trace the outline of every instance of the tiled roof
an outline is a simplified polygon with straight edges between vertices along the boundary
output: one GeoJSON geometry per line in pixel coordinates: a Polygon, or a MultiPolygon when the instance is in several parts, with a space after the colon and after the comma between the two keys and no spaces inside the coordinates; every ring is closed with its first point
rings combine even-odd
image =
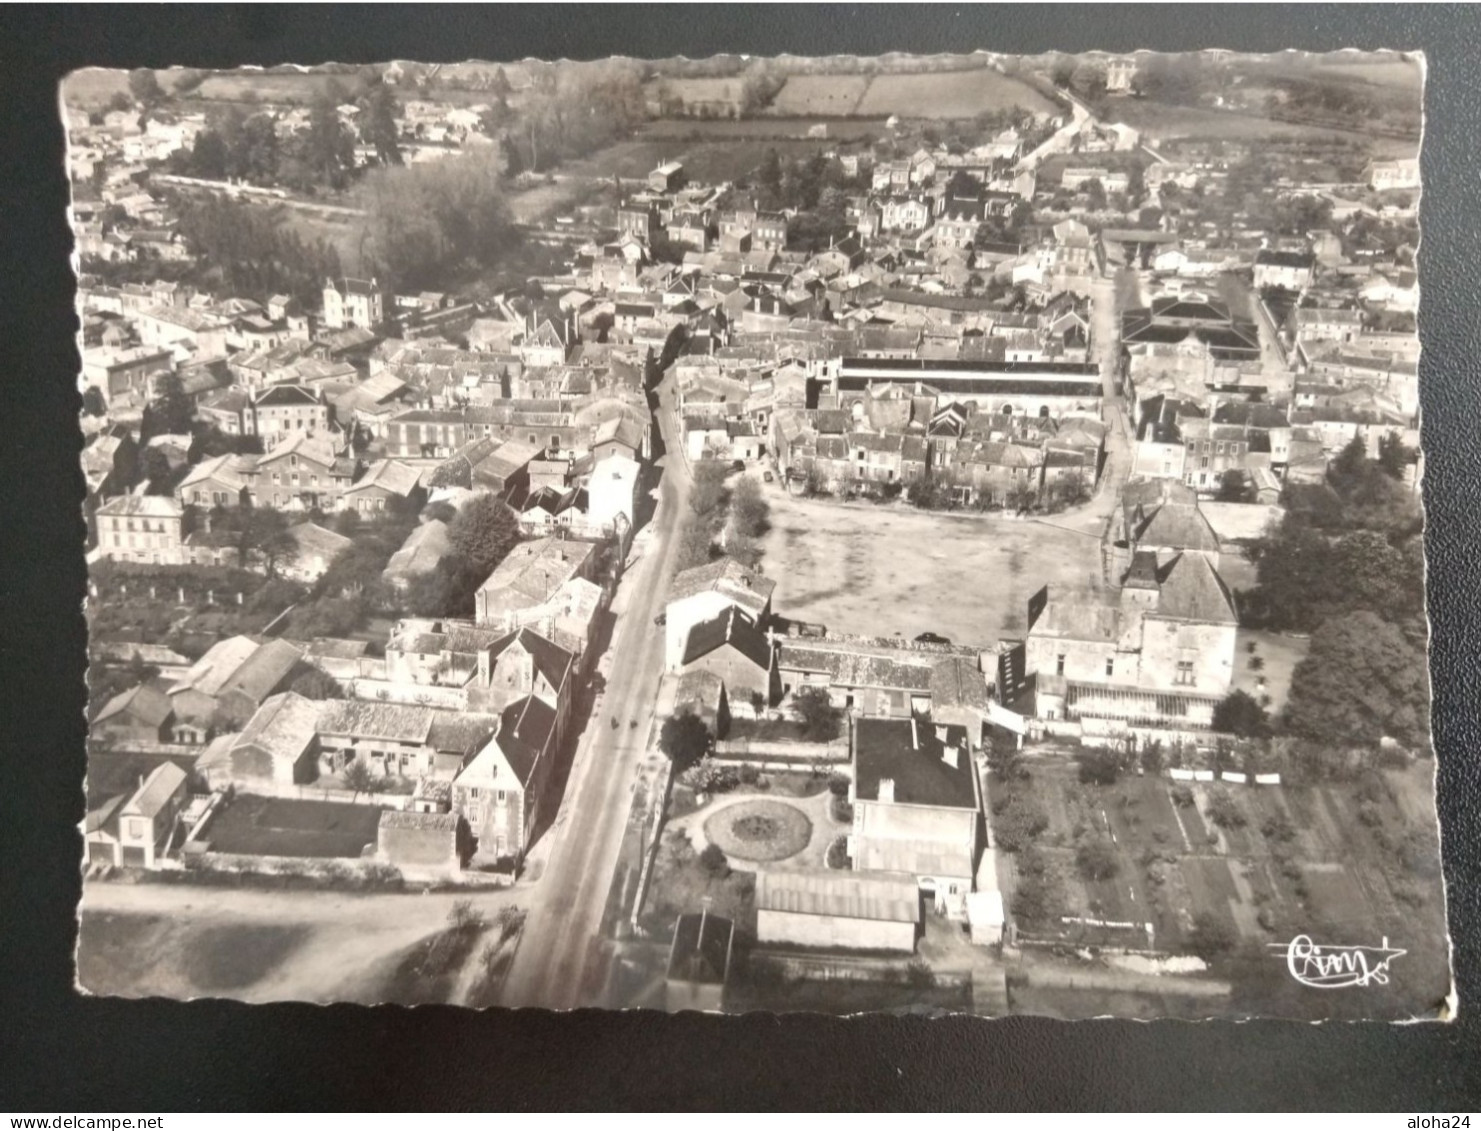
{"type": "Polygon", "coordinates": [[[1187,549],[1216,553],[1220,547],[1218,538],[1196,503],[1164,502],[1146,516],[1134,534],[1134,540],[1139,544],[1153,547],[1187,549]]]}
{"type": "Polygon", "coordinates": [[[426,743],[436,751],[457,754],[472,753],[497,731],[499,720],[497,715],[453,711],[437,711],[432,720],[426,743]]]}
{"type": "Polygon", "coordinates": [[[555,727],[556,717],[554,709],[537,697],[530,696],[510,704],[501,714],[501,726],[495,740],[521,783],[527,786],[541,753],[545,748],[555,727]]]}
{"type": "Polygon", "coordinates": [[[121,495],[109,500],[98,509],[97,513],[101,515],[169,519],[179,520],[183,513],[182,505],[172,497],[155,495],[121,495]]]}
{"type": "Polygon", "coordinates": [[[715,618],[695,624],[688,633],[681,663],[690,664],[727,645],[733,648],[763,673],[771,670],[772,648],[766,634],[745,618],[737,616],[736,609],[732,605],[715,618]]]}
{"type": "Polygon", "coordinates": [[[414,528],[400,548],[390,558],[384,572],[390,576],[406,576],[430,572],[447,553],[450,547],[447,532],[447,524],[439,520],[430,520],[414,528]]]}
{"type": "Polygon", "coordinates": [[[456,835],[459,817],[450,813],[429,813],[407,810],[386,810],[381,813],[378,828],[383,829],[404,829],[427,830],[456,835]]]}
{"type": "Polygon", "coordinates": [[[131,815],[135,814],[152,818],[163,809],[169,800],[187,779],[187,773],[173,762],[163,762],[153,770],[122,809],[122,813],[131,815]]]}
{"type": "Polygon", "coordinates": [[[846,687],[870,687],[927,694],[931,688],[933,667],[938,657],[928,653],[866,645],[851,641],[814,640],[788,638],[779,642],[777,665],[779,669],[828,675],[833,684],[846,687]]]}
{"type": "Polygon", "coordinates": [[[1121,615],[1118,607],[1094,602],[1085,598],[1055,598],[1051,597],[1030,626],[1029,635],[1035,637],[1046,637],[1098,642],[1114,642],[1119,638],[1121,631],[1121,615]]]}
{"type": "Polygon", "coordinates": [[[930,686],[933,710],[958,707],[973,708],[986,711],[988,701],[986,680],[983,673],[975,663],[965,657],[953,656],[937,659],[932,667],[930,686]]]}
{"type": "Polygon", "coordinates": [[[257,710],[232,745],[233,749],[248,745],[256,746],[276,759],[297,760],[316,736],[321,704],[290,692],[270,697],[257,710]]]}
{"type": "Polygon", "coordinates": [[[152,727],[161,726],[172,712],[172,706],[167,695],[146,682],[123,692],[109,700],[94,718],[94,724],[101,723],[115,716],[127,713],[132,719],[152,727]]]}
{"type": "Polygon", "coordinates": [[[359,739],[380,739],[411,743],[426,743],[435,713],[431,708],[387,703],[337,699],[323,701],[317,728],[319,734],[351,737],[359,739]]]}
{"type": "Polygon", "coordinates": [[[293,646],[282,639],[268,641],[256,649],[225,680],[218,693],[239,692],[255,702],[261,702],[277,687],[301,659],[301,653],[293,646]]]}
{"type": "Polygon", "coordinates": [[[418,485],[420,472],[411,467],[394,459],[383,459],[375,462],[346,490],[346,494],[375,487],[403,497],[409,496],[418,485]]]}
{"type": "Polygon", "coordinates": [[[1179,555],[1162,571],[1157,616],[1206,624],[1235,625],[1237,620],[1232,598],[1228,589],[1209,560],[1200,553],[1184,553],[1179,555]]]}
{"type": "Polygon", "coordinates": [[[561,690],[574,663],[574,656],[568,651],[529,628],[521,628],[488,645],[494,659],[500,656],[516,642],[530,654],[536,669],[557,691],[561,690]]]}
{"type": "Polygon", "coordinates": [[[678,601],[702,592],[716,591],[758,615],[769,602],[775,586],[773,581],[729,558],[723,558],[714,562],[686,570],[676,575],[671,586],[669,602],[678,601]]]}

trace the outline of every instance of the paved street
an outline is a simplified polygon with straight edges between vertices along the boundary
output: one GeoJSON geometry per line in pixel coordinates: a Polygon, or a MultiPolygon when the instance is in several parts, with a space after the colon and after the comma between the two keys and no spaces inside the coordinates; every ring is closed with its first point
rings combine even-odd
{"type": "Polygon", "coordinates": [[[646,552],[624,579],[614,605],[619,617],[608,659],[607,690],[580,742],[561,811],[550,833],[549,860],[533,894],[524,935],[504,991],[504,1005],[569,1008],[590,1004],[603,983],[607,945],[597,936],[621,848],[636,771],[650,738],[663,662],[663,634],[653,619],[663,608],[673,571],[674,536],[688,498],[688,476],[669,409],[672,379],[665,379],[658,418],[666,449],[660,499],[646,552]]]}

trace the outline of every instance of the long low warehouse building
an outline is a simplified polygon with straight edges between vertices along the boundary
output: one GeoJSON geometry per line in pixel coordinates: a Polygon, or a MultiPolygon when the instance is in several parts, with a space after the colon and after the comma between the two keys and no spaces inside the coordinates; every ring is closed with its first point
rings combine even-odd
{"type": "Polygon", "coordinates": [[[844,358],[831,380],[832,392],[837,394],[840,408],[849,409],[849,395],[887,384],[933,390],[942,401],[977,402],[981,410],[996,413],[1057,417],[1073,413],[1099,415],[1103,396],[1103,386],[1098,366],[1092,363],[1064,362],[991,362],[885,358],[844,358]]]}
{"type": "Polygon", "coordinates": [[[758,916],[759,942],[817,948],[880,951],[914,951],[922,899],[914,876],[884,876],[832,871],[790,872],[762,872],[757,876],[755,900],[758,916]]]}

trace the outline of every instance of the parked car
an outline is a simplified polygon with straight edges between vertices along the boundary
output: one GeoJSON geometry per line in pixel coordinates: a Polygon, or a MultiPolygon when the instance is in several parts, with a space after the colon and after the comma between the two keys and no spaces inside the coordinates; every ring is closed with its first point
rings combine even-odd
{"type": "Polygon", "coordinates": [[[762,477],[764,482],[769,483],[774,482],[774,474],[770,471],[764,471],[762,477]]]}
{"type": "Polygon", "coordinates": [[[654,624],[657,625],[662,626],[666,624],[666,612],[661,612],[654,617],[654,624]]]}
{"type": "Polygon", "coordinates": [[[918,635],[914,638],[916,642],[943,644],[947,645],[951,644],[951,640],[944,636],[931,632],[925,632],[918,635]]]}

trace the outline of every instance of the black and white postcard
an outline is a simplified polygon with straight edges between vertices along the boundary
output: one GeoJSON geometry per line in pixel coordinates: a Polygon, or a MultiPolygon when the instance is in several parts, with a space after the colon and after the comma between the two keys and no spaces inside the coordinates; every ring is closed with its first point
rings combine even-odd
{"type": "Polygon", "coordinates": [[[77,279],[88,571],[89,727],[77,983],[87,994],[274,1001],[1153,1018],[1446,1019],[1454,1010],[1429,723],[1417,317],[1423,58],[1398,52],[1254,55],[1211,50],[1190,54],[803,56],[73,72],[62,86],[77,279]]]}

